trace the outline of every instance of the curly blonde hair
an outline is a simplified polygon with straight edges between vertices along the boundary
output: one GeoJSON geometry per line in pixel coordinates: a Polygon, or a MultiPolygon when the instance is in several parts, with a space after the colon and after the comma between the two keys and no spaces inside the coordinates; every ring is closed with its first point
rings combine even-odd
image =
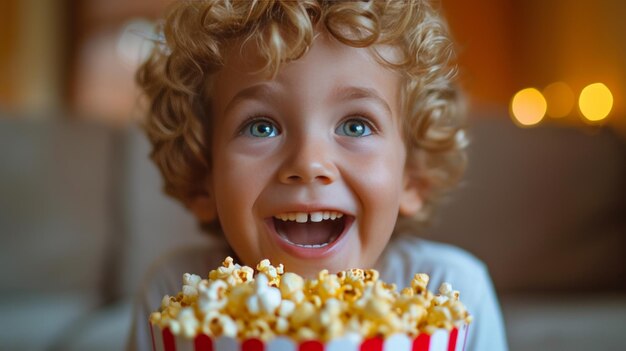
{"type": "Polygon", "coordinates": [[[369,48],[380,63],[401,73],[403,77],[404,139],[407,149],[407,167],[413,180],[423,190],[424,206],[416,218],[410,219],[411,224],[427,220],[434,205],[443,193],[459,181],[466,165],[464,122],[460,107],[460,95],[454,81],[456,70],[453,47],[445,22],[427,0],[387,1],[273,0],[195,0],[179,2],[172,8],[161,27],[162,39],[137,73],[137,81],[149,100],[149,111],[144,127],[153,146],[151,156],[165,179],[164,191],[188,206],[195,198],[204,194],[203,181],[211,170],[210,148],[211,142],[211,95],[206,93],[207,82],[224,66],[224,54],[234,41],[252,43],[266,62],[265,71],[275,74],[281,65],[304,55],[312,44],[315,32],[321,28],[345,45],[369,48]],[[383,46],[396,48],[399,54],[394,60],[386,58],[376,49],[383,46]]]}

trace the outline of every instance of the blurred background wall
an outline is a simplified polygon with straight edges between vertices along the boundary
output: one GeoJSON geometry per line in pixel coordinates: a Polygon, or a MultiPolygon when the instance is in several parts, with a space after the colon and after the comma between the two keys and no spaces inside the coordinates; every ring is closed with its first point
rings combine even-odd
{"type": "MultiPolygon", "coordinates": [[[[626,340],[620,328],[626,321],[626,44],[626,2],[618,0],[546,1],[444,0],[438,3],[447,16],[458,47],[459,77],[469,101],[470,165],[462,186],[449,197],[424,237],[459,245],[486,261],[502,302],[512,350],[547,349],[551,350],[626,349],[626,340]]],[[[0,340],[12,350],[121,350],[129,328],[132,297],[151,261],[174,246],[211,244],[182,206],[161,194],[161,178],[147,158],[150,147],[136,125],[142,114],[133,80],[134,71],[149,47],[156,21],[172,1],[168,0],[0,0],[0,273],[0,340]]]]}

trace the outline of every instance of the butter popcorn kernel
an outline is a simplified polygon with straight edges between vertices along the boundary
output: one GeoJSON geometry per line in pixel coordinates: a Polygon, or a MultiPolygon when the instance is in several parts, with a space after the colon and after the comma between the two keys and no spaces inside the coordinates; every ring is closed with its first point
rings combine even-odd
{"type": "Polygon", "coordinates": [[[196,287],[201,280],[201,277],[197,275],[188,273],[185,273],[183,276],[183,285],[187,285],[189,286],[196,287]]]}
{"type": "Polygon", "coordinates": [[[429,280],[429,276],[423,273],[419,273],[414,275],[414,277],[411,283],[411,286],[416,294],[422,294],[426,291],[427,291],[426,287],[427,287],[429,280]]]}
{"type": "Polygon", "coordinates": [[[304,286],[304,282],[303,278],[294,273],[288,272],[282,276],[280,284],[280,290],[282,295],[287,298],[291,297],[295,293],[302,290],[304,286]]]}
{"type": "Polygon", "coordinates": [[[193,308],[189,307],[184,307],[180,312],[178,316],[178,320],[180,324],[181,330],[181,335],[187,338],[193,338],[197,334],[197,330],[199,326],[199,322],[196,317],[193,308]]]}
{"type": "Polygon", "coordinates": [[[254,282],[254,294],[248,298],[247,302],[248,310],[255,315],[260,313],[269,314],[273,314],[280,305],[282,299],[281,297],[280,290],[274,287],[268,286],[268,278],[263,274],[259,274],[254,282]]]}
{"type": "Polygon", "coordinates": [[[164,295],[159,311],[150,314],[149,322],[162,328],[169,328],[173,334],[193,339],[199,332],[212,337],[255,338],[267,341],[280,335],[299,341],[315,339],[325,342],[343,336],[354,338],[386,337],[398,332],[414,337],[421,333],[431,334],[439,328],[451,329],[471,322],[472,318],[459,299],[459,293],[448,283],[442,283],[436,295],[428,290],[429,276],[421,273],[415,275],[407,288],[397,291],[395,285],[383,282],[377,270],[351,269],[334,274],[322,269],[315,279],[305,279],[293,272],[284,272],[284,265],[273,266],[269,260],[261,260],[255,269],[234,263],[232,257],[227,257],[219,268],[209,271],[207,280],[189,272],[183,275],[181,291],[174,296],[164,295]]]}
{"type": "Polygon", "coordinates": [[[202,330],[204,334],[217,337],[221,336],[234,337],[237,335],[238,330],[237,325],[233,319],[227,315],[213,313],[212,315],[206,317],[202,326],[202,330]]]}

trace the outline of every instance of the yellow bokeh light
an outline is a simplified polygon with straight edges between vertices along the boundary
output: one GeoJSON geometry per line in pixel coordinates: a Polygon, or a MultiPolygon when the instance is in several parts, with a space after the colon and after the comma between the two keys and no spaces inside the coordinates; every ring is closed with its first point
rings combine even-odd
{"type": "Polygon", "coordinates": [[[534,88],[526,88],[516,93],[511,102],[511,110],[512,116],[517,123],[523,126],[531,126],[540,122],[545,115],[547,107],[546,101],[541,92],[534,88]]]}
{"type": "Polygon", "coordinates": [[[613,105],[613,97],[611,92],[606,85],[599,83],[594,83],[585,87],[581,92],[579,98],[579,107],[582,114],[587,120],[594,122],[599,121],[607,117],[611,110],[613,105]]]}
{"type": "Polygon", "coordinates": [[[547,86],[543,91],[543,95],[547,102],[547,109],[546,114],[551,117],[559,118],[564,117],[570,114],[575,104],[575,95],[570,87],[565,82],[556,82],[547,86]]]}

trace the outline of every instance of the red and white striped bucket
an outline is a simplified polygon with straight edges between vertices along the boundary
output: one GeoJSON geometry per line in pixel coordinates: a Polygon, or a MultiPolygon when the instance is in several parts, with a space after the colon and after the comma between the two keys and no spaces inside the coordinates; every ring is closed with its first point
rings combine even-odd
{"type": "Polygon", "coordinates": [[[413,339],[403,334],[397,334],[387,338],[375,338],[357,341],[347,338],[341,338],[325,343],[317,341],[294,342],[293,340],[283,337],[278,337],[266,343],[258,339],[249,339],[241,342],[229,337],[221,337],[214,339],[206,335],[199,335],[192,339],[173,335],[169,329],[162,330],[157,326],[151,325],[152,338],[154,351],[464,351],[468,329],[467,325],[448,331],[444,329],[439,329],[431,335],[421,334],[413,339]]]}

